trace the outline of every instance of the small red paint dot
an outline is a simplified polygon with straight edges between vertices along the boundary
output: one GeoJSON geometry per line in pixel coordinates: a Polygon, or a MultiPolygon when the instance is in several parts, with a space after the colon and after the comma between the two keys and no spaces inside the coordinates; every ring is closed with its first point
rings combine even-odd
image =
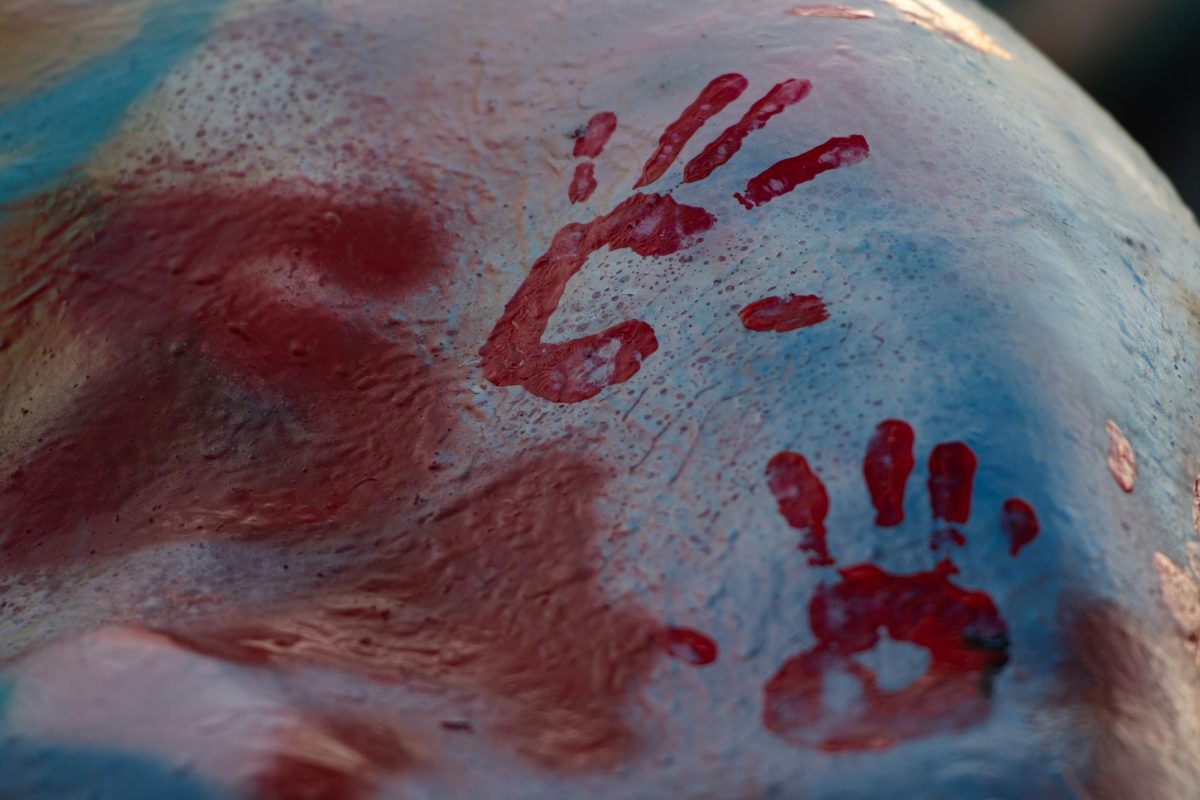
{"type": "Polygon", "coordinates": [[[661,644],[668,654],[695,666],[703,666],[716,662],[718,655],[718,646],[713,640],[704,634],[690,628],[678,627],[668,627],[661,634],[661,644]]]}

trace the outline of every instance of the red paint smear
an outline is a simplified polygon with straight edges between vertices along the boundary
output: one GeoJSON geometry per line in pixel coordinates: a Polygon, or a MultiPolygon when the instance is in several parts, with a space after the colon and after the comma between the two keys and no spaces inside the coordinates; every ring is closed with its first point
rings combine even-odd
{"type": "Polygon", "coordinates": [[[1002,509],[1001,527],[1010,545],[1010,552],[1013,557],[1017,556],[1021,549],[1035,539],[1040,529],[1039,523],[1033,508],[1029,503],[1019,498],[1009,498],[1004,503],[1002,509]]]}
{"type": "Polygon", "coordinates": [[[957,528],[950,527],[933,530],[930,539],[929,549],[934,552],[953,547],[963,547],[966,543],[966,538],[957,528]]]}
{"type": "MultiPolygon", "coordinates": [[[[381,553],[373,541],[345,557],[346,570],[327,580],[304,604],[265,613],[247,624],[185,635],[196,649],[255,665],[307,663],[353,671],[379,680],[431,682],[453,690],[474,692],[502,702],[480,707],[475,726],[483,735],[499,735],[545,766],[566,768],[610,763],[628,754],[636,742],[622,715],[622,704],[653,666],[663,628],[638,611],[609,600],[597,585],[595,538],[603,526],[592,508],[606,478],[598,469],[576,458],[550,454],[515,466],[488,485],[417,521],[381,553]]],[[[699,658],[706,654],[701,642],[679,634],[675,640],[692,645],[699,658]]]]}
{"type": "Polygon", "coordinates": [[[812,18],[870,19],[874,19],[875,15],[871,10],[855,9],[839,5],[799,5],[787,10],[786,14],[794,16],[812,18]]]}
{"type": "Polygon", "coordinates": [[[874,749],[937,732],[965,729],[984,720],[990,711],[989,691],[992,678],[1007,662],[1008,630],[992,600],[985,593],[963,590],[947,580],[957,570],[945,560],[934,571],[907,575],[893,575],[867,563],[839,571],[841,580],[832,586],[822,585],[809,604],[810,624],[819,644],[787,660],[764,687],[763,724],[769,731],[795,744],[831,751],[874,749]],[[931,662],[924,673],[904,688],[894,691],[879,687],[874,674],[852,657],[873,649],[879,642],[881,628],[895,641],[908,642],[927,650],[931,662]],[[856,679],[862,692],[856,703],[839,703],[837,710],[825,707],[825,676],[835,671],[856,679]]]}
{"type": "Polygon", "coordinates": [[[316,728],[291,735],[298,750],[314,750],[313,743],[323,737],[330,743],[316,748],[313,759],[291,754],[278,754],[267,768],[254,776],[255,800],[359,800],[374,796],[378,788],[378,777],[386,773],[394,774],[416,766],[416,761],[409,747],[395,733],[384,726],[357,719],[324,716],[315,719],[316,728]]]}
{"type": "Polygon", "coordinates": [[[641,175],[633,188],[639,188],[655,181],[667,170],[693,135],[710,119],[739,97],[749,84],[741,74],[732,73],[715,77],[700,93],[696,100],[683,111],[679,118],[668,126],[660,137],[658,147],[645,164],[641,175]]]}
{"type": "Polygon", "coordinates": [[[828,513],[829,503],[825,487],[802,455],[787,450],[775,455],[768,464],[766,472],[770,489],[778,503],[779,510],[790,526],[805,533],[799,549],[812,553],[808,563],[815,565],[829,565],[834,563],[827,550],[824,521],[828,513]]]}
{"type": "Polygon", "coordinates": [[[812,180],[821,173],[843,166],[860,163],[870,154],[866,139],[859,134],[847,137],[836,137],[813,149],[797,156],[778,162],[749,180],[743,193],[733,195],[748,210],[788,193],[798,185],[812,180]]]}
{"type": "Polygon", "coordinates": [[[278,185],[239,192],[204,192],[101,198],[39,235],[32,254],[15,269],[54,276],[54,285],[40,311],[81,341],[96,341],[99,353],[113,352],[95,376],[80,376],[82,386],[32,451],[8,473],[0,495],[0,514],[14,531],[2,545],[7,563],[55,560],[61,550],[113,555],[167,536],[268,533],[292,536],[391,508],[385,499],[413,486],[445,426],[443,393],[449,373],[434,364],[415,336],[388,324],[384,315],[357,311],[363,299],[392,300],[431,282],[447,259],[423,212],[384,192],[362,192],[352,201],[322,187],[278,185]],[[71,240],[63,232],[98,225],[100,230],[71,240]],[[262,460],[262,453],[288,454],[262,460]]]}
{"type": "Polygon", "coordinates": [[[718,655],[718,646],[710,637],[694,629],[679,627],[669,627],[660,632],[660,643],[664,650],[670,655],[694,666],[703,666],[716,662],[718,655]]]}
{"type": "Polygon", "coordinates": [[[602,153],[603,149],[617,126],[617,118],[614,113],[605,111],[595,114],[588,122],[585,130],[576,138],[573,154],[576,157],[596,158],[602,153]]]}
{"type": "Polygon", "coordinates": [[[684,171],[684,183],[696,182],[705,178],[736,154],[749,134],[764,127],[772,117],[780,113],[786,108],[804,99],[811,90],[811,84],[808,80],[790,79],[774,86],[767,94],[752,105],[739,121],[725,130],[698,155],[686,164],[684,171]]]}
{"type": "Polygon", "coordinates": [[[875,524],[886,527],[895,526],[904,520],[903,505],[906,482],[914,467],[913,446],[915,437],[912,427],[902,420],[888,419],[878,424],[868,443],[863,463],[863,473],[873,505],[876,510],[875,524]]]}
{"type": "Polygon", "coordinates": [[[776,296],[764,298],[747,305],[739,313],[743,326],[749,330],[761,332],[769,331],[778,332],[785,332],[818,324],[828,319],[829,315],[821,298],[815,295],[802,295],[790,294],[786,299],[776,296]]]}
{"type": "Polygon", "coordinates": [[[570,184],[568,192],[569,198],[572,204],[588,200],[597,186],[597,182],[594,176],[594,164],[589,161],[578,164],[575,169],[573,178],[570,184]]]}
{"type": "Polygon", "coordinates": [[[279,756],[268,769],[254,778],[254,797],[258,800],[359,800],[373,796],[375,789],[374,785],[362,777],[328,765],[309,762],[289,756],[279,756]]]}
{"type": "Polygon", "coordinates": [[[547,343],[540,341],[570,279],[582,268],[592,253],[606,246],[612,251],[629,248],[641,256],[669,255],[693,245],[693,237],[711,227],[716,219],[702,208],[677,204],[672,197],[637,193],[606,214],[587,223],[570,223],[558,231],[548,251],[539,258],[508,304],[480,352],[486,379],[499,386],[520,385],[538,397],[561,403],[575,403],[594,396],[606,387],[629,380],[640,368],[641,362],[658,348],[653,329],[642,321],[628,320],[591,335],[560,343],[547,343]]]}
{"type": "Polygon", "coordinates": [[[977,458],[968,446],[960,441],[938,444],[930,454],[928,465],[929,476],[928,487],[932,511],[935,519],[958,523],[966,523],[969,519],[973,478],[977,467],[977,458]]]}

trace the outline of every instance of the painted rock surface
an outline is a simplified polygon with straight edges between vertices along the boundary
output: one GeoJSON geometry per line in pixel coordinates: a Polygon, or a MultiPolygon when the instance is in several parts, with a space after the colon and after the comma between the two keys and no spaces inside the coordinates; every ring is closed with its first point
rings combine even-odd
{"type": "Polygon", "coordinates": [[[851,7],[790,2],[249,0],[75,2],[0,3],[0,699],[0,795],[27,798],[1113,798],[1192,798],[1200,776],[1194,498],[1200,463],[1200,232],[1165,180],[1117,126],[1031,48],[975,6],[931,0],[862,0],[851,7]]]}

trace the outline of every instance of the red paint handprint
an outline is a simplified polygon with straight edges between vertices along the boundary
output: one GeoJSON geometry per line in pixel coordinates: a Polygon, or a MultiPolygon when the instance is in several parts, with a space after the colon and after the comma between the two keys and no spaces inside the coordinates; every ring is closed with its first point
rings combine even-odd
{"type": "MultiPolygon", "coordinates": [[[[544,343],[543,336],[568,283],[594,253],[607,245],[610,251],[629,249],[642,257],[670,255],[695,245],[698,236],[713,226],[718,218],[702,208],[677,203],[669,192],[660,195],[635,192],[609,213],[585,223],[569,223],[556,233],[548,250],[538,259],[508,304],[480,352],[485,377],[498,386],[520,385],[533,394],[555,402],[570,403],[590,399],[606,387],[629,380],[659,345],[652,327],[641,320],[627,320],[590,335],[559,343],[544,343]]],[[[870,153],[866,139],[857,135],[832,139],[807,152],[778,162],[749,180],[736,198],[746,210],[761,205],[828,170],[862,161],[870,153]]],[[[683,167],[683,183],[701,182],[734,156],[750,133],[765,126],[771,118],[804,98],[812,87],[808,81],[792,79],[779,83],[683,167]]],[[[634,189],[654,183],[669,169],[693,135],[711,118],[739,97],[748,85],[743,75],[729,74],[714,78],[660,137],[658,147],[646,162],[634,189]]],[[[597,155],[617,122],[614,115],[596,115],[577,143],[576,155],[597,155]]],[[[573,201],[590,195],[593,176],[591,161],[579,166],[570,194],[573,201]]]]}
{"type": "MultiPolygon", "coordinates": [[[[792,743],[833,751],[886,747],[900,740],[969,727],[988,715],[991,678],[1007,663],[1009,641],[1006,623],[988,594],[961,588],[949,580],[958,570],[947,558],[930,571],[907,575],[891,574],[870,563],[840,569],[837,583],[821,585],[808,605],[809,623],[818,643],[787,660],[764,687],[763,723],[771,732],[792,743]],[[881,688],[875,674],[855,658],[880,644],[882,628],[893,640],[911,643],[927,651],[929,663],[923,674],[898,691],[881,688]],[[826,707],[826,677],[840,673],[857,681],[862,695],[855,702],[836,708],[826,707]]],[[[800,548],[811,553],[810,564],[833,565],[826,543],[824,521],[830,504],[824,486],[802,455],[784,451],[771,459],[767,468],[768,483],[788,524],[804,533],[800,548]]],[[[897,419],[878,424],[866,450],[863,471],[879,526],[890,527],[902,522],[904,487],[914,465],[912,427],[897,419]]],[[[940,522],[967,523],[977,458],[965,443],[939,443],[930,454],[928,488],[934,518],[940,522]]],[[[1000,526],[1014,556],[1039,532],[1032,506],[1017,497],[1004,502],[1000,526]]],[[[934,545],[947,536],[960,544],[965,540],[955,528],[940,528],[933,533],[934,545]]]]}

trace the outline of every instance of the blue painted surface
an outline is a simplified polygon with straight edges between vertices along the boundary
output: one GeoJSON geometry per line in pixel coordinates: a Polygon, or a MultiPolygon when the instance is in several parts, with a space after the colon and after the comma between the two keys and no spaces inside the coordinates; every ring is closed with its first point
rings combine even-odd
{"type": "Polygon", "coordinates": [[[138,37],[123,47],[84,62],[60,84],[0,109],[0,207],[52,185],[85,159],[114,132],[130,106],[155,85],[205,37],[215,16],[228,0],[190,0],[186,2],[161,2],[146,14],[138,37]]]}

